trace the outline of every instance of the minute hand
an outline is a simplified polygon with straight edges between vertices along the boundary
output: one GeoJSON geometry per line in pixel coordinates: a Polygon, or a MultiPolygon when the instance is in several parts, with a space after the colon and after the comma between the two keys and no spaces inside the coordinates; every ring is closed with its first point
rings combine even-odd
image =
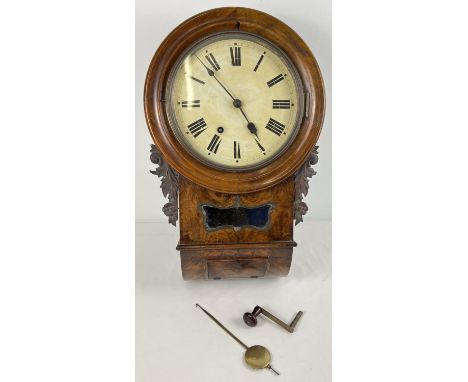
{"type": "Polygon", "coordinates": [[[235,99],[235,98],[219,80],[215,75],[213,71],[206,66],[200,58],[196,55],[195,56],[201,63],[205,68],[210,76],[214,78],[228,94],[234,101],[235,99]]]}

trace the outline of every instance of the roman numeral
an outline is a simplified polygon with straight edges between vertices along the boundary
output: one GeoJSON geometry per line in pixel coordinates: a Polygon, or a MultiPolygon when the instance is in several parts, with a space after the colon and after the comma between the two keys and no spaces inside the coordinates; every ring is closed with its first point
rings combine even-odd
{"type": "Polygon", "coordinates": [[[261,56],[258,61],[254,69],[254,72],[256,72],[262,61],[264,57],[264,55],[261,55],[261,56]]]}
{"type": "Polygon", "coordinates": [[[212,53],[209,53],[211,54],[205,56],[205,57],[208,61],[212,67],[213,69],[213,70],[217,71],[221,68],[220,67],[218,63],[214,57],[212,53]]]}
{"type": "Polygon", "coordinates": [[[241,66],[241,48],[239,47],[230,47],[230,51],[231,57],[232,66],[241,66]]]}
{"type": "Polygon", "coordinates": [[[271,87],[280,82],[284,79],[284,78],[283,74],[281,74],[279,75],[267,82],[267,84],[270,88],[271,87]]]}
{"type": "Polygon", "coordinates": [[[201,133],[205,131],[207,127],[206,123],[203,118],[200,119],[192,123],[187,126],[190,132],[193,136],[194,138],[198,137],[201,133]]]}
{"type": "Polygon", "coordinates": [[[189,108],[200,107],[200,100],[194,100],[192,101],[182,101],[181,104],[182,108],[189,108]]]}
{"type": "Polygon", "coordinates": [[[221,142],[221,138],[216,134],[215,134],[212,139],[210,143],[207,148],[207,150],[215,154],[216,154],[218,149],[221,142]]]}
{"type": "Polygon", "coordinates": [[[241,158],[240,147],[240,142],[234,141],[234,157],[235,159],[239,159],[241,158]]]}
{"type": "Polygon", "coordinates": [[[272,108],[275,109],[290,109],[291,105],[291,104],[290,100],[272,100],[272,108]]]}
{"type": "Polygon", "coordinates": [[[192,76],[190,76],[188,77],[195,81],[203,85],[205,84],[205,82],[199,79],[192,76]]]}
{"type": "Polygon", "coordinates": [[[279,136],[282,134],[286,126],[277,121],[272,118],[271,117],[267,124],[266,129],[270,130],[270,131],[279,136]]]}

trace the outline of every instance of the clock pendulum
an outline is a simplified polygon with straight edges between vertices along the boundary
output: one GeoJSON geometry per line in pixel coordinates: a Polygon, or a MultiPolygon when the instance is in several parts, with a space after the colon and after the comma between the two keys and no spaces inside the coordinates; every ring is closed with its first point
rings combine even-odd
{"type": "Polygon", "coordinates": [[[285,276],[289,273],[294,246],[294,225],[302,222],[308,208],[303,199],[309,192],[309,179],[317,173],[312,168],[318,161],[317,143],[323,123],[325,104],[324,88],[319,67],[310,49],[294,30],[279,20],[265,13],[248,8],[228,7],[209,10],[194,16],[176,27],[161,44],[149,65],[145,86],[145,116],[153,142],[150,160],[158,166],[152,173],[161,178],[161,190],[168,201],[162,209],[172,225],[180,224],[180,239],[176,249],[180,251],[182,275],[185,280],[285,276]]]}
{"type": "Polygon", "coordinates": [[[198,304],[195,305],[198,307],[207,315],[219,326],[245,349],[244,359],[249,366],[255,369],[262,369],[267,368],[274,372],[277,375],[281,375],[270,365],[271,357],[270,352],[264,347],[260,345],[256,345],[249,347],[245,344],[232,333],[213,316],[211,314],[198,304]]]}

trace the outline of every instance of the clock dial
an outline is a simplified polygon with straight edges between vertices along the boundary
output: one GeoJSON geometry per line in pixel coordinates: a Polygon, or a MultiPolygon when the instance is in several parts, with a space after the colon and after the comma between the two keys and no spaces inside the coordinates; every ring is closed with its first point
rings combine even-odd
{"type": "Polygon", "coordinates": [[[251,34],[239,33],[224,33],[204,40],[195,45],[184,54],[171,72],[166,93],[167,110],[171,127],[179,141],[195,158],[211,166],[231,171],[249,170],[263,166],[278,158],[291,143],[296,135],[302,116],[303,94],[302,85],[296,70],[285,55],[273,45],[251,34]]]}

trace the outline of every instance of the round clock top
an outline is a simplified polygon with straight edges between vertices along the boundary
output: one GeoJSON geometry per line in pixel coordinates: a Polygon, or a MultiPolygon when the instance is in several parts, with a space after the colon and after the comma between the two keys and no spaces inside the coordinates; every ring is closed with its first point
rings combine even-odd
{"type": "Polygon", "coordinates": [[[291,28],[269,15],[255,10],[243,8],[219,8],[199,14],[184,22],[171,33],[160,46],[149,67],[145,88],[145,109],[148,126],[157,147],[170,166],[183,176],[207,188],[226,193],[246,193],[268,188],[290,177],[309,157],[318,139],[323,121],[325,99],[320,71],[309,48],[291,28]]]}
{"type": "Polygon", "coordinates": [[[293,140],[300,125],[303,111],[303,93],[301,80],[296,70],[286,55],[275,46],[254,35],[240,32],[226,32],[208,38],[196,44],[183,54],[171,73],[166,91],[166,107],[171,127],[180,143],[196,158],[209,166],[229,171],[245,171],[260,167],[278,158],[293,140]]]}

